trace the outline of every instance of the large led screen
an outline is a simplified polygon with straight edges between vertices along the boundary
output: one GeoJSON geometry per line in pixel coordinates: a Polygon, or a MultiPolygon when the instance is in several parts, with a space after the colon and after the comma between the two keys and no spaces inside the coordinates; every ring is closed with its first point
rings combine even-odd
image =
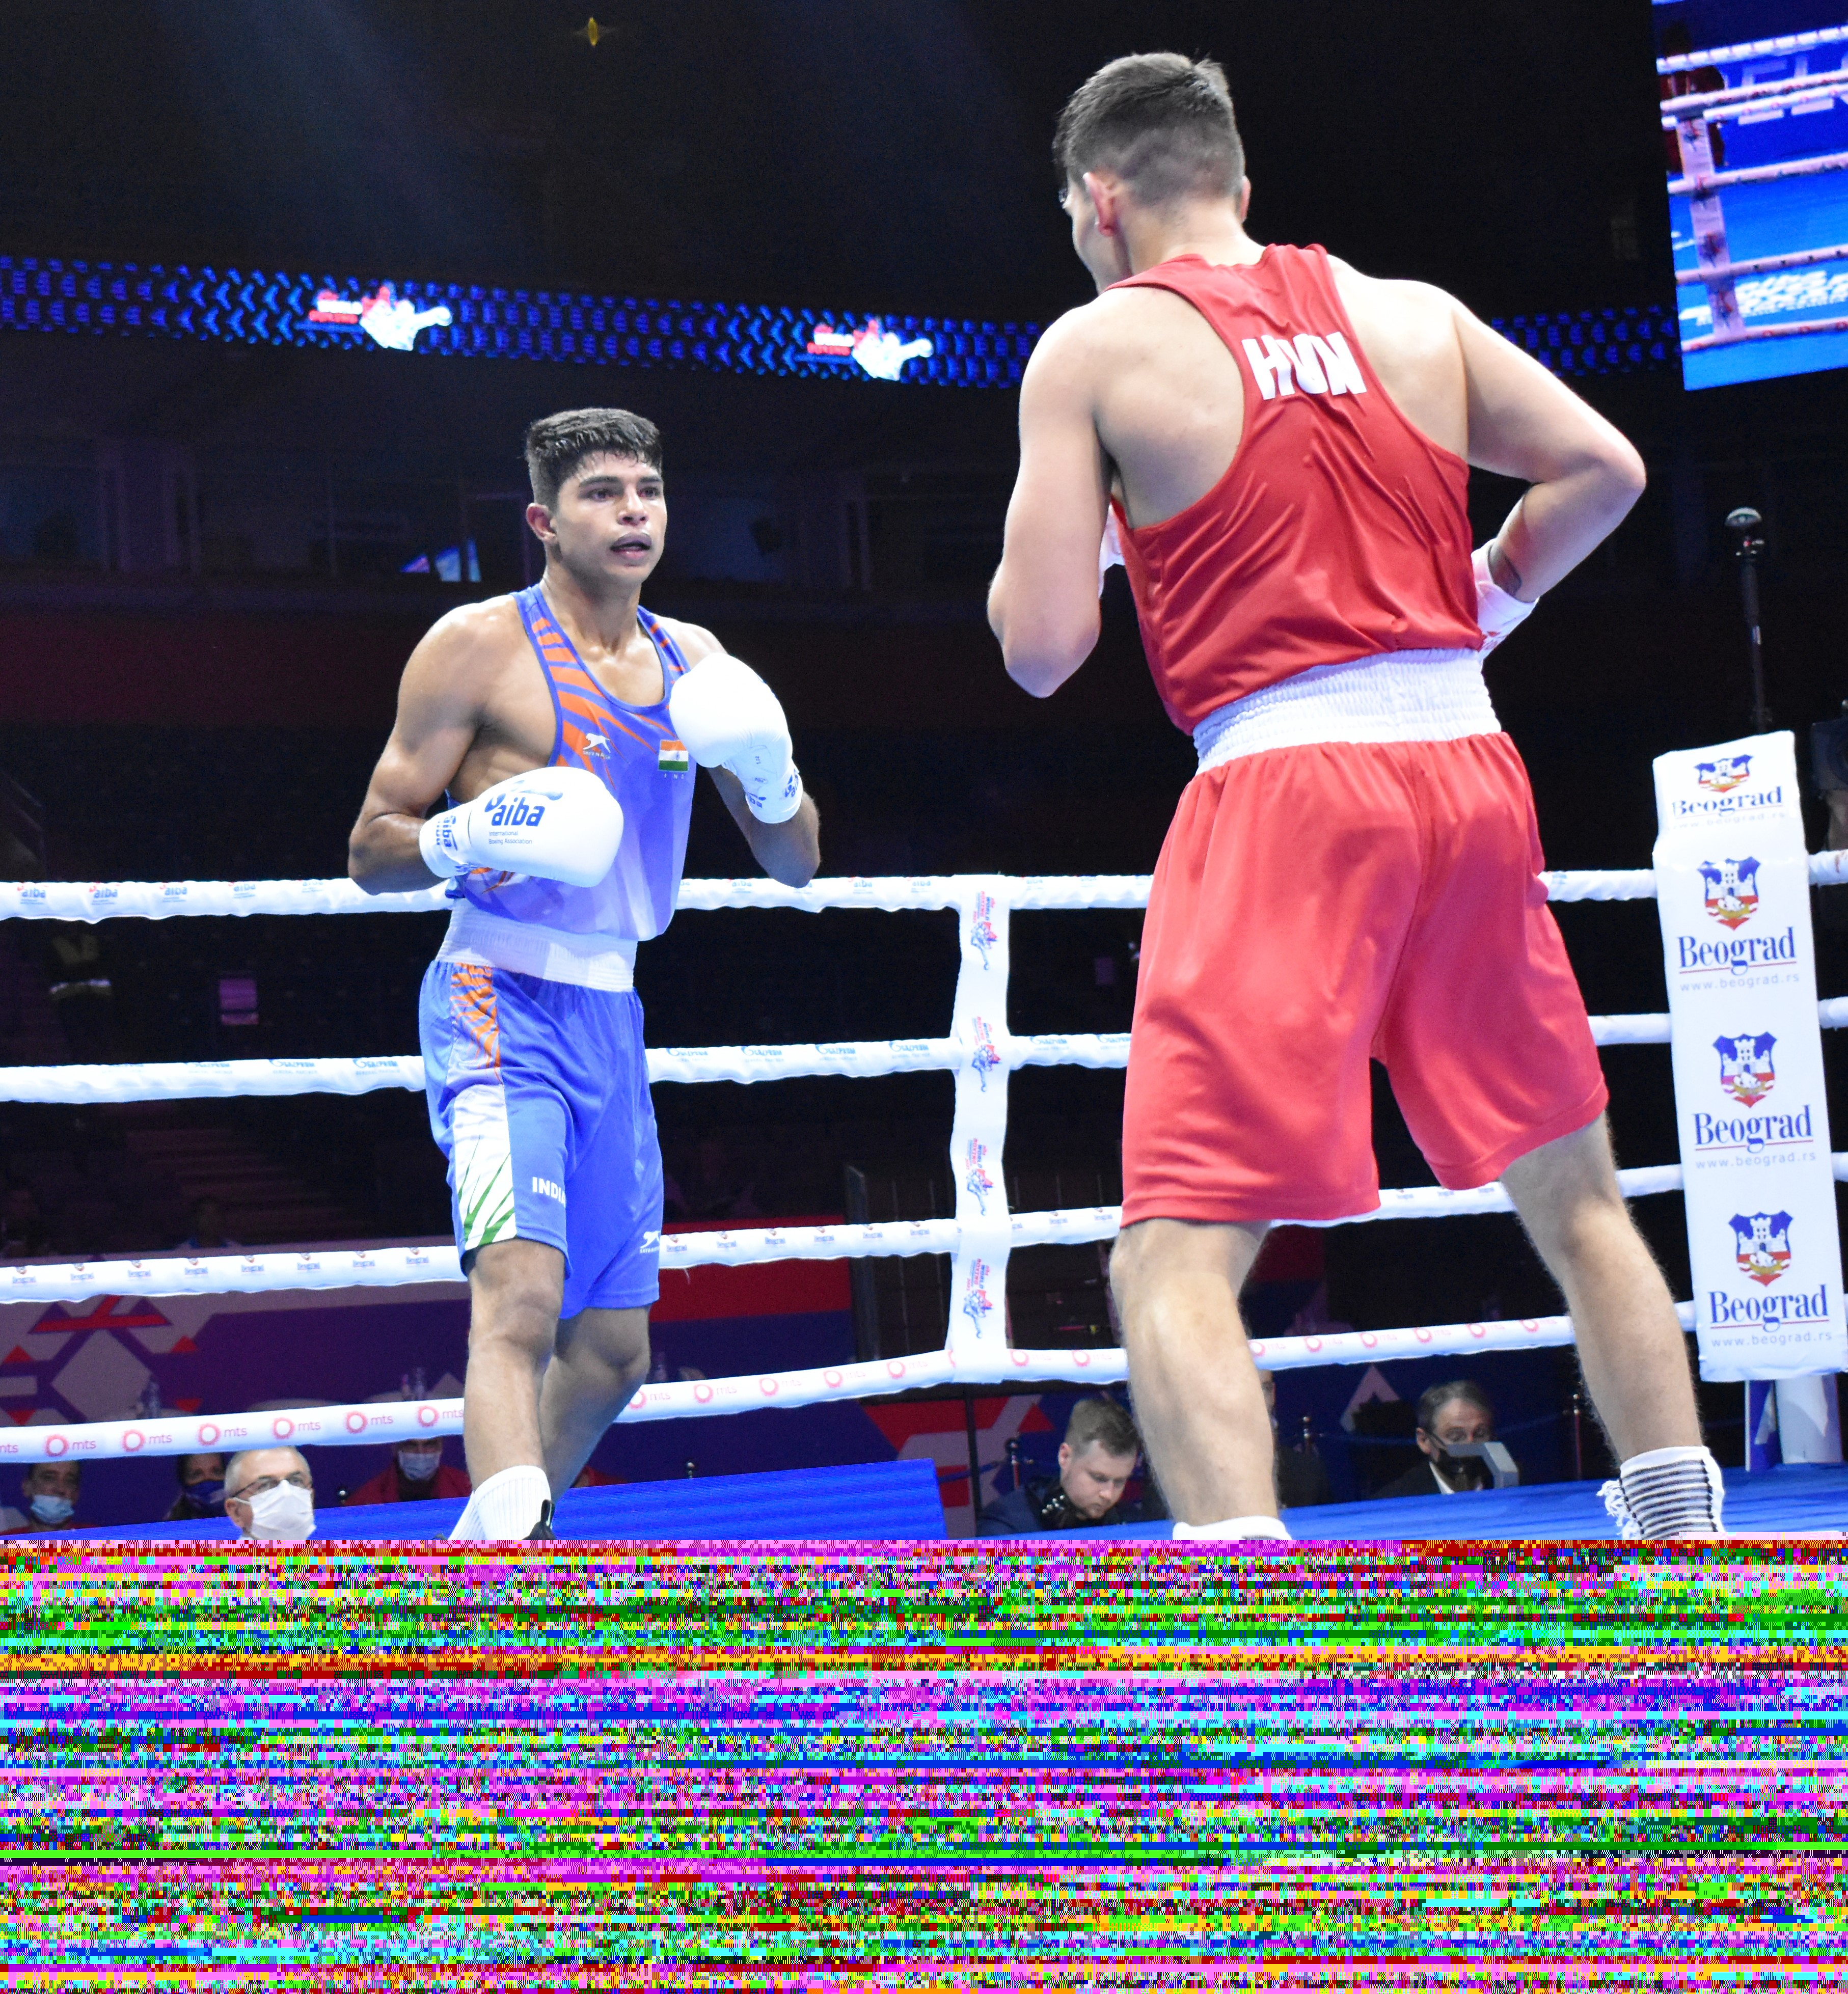
{"type": "Polygon", "coordinates": [[[1692,389],[1848,366],[1848,0],[1658,0],[1653,10],[1685,385],[1692,389]]]}

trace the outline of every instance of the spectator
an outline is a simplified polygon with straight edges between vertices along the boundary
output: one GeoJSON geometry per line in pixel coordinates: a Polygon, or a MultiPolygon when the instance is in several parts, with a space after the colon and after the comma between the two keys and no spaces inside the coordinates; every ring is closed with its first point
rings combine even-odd
{"type": "Polygon", "coordinates": [[[687,1212],[692,1218],[747,1219],[761,1215],[754,1197],[755,1183],[746,1180],[742,1169],[735,1162],[722,1136],[708,1131],[696,1144],[692,1168],[680,1187],[687,1212]]]}
{"type": "Polygon", "coordinates": [[[403,1441],[396,1447],[393,1459],[375,1475],[345,1498],[348,1506],[367,1506],[382,1503],[468,1496],[472,1486],[466,1472],[442,1461],[444,1442],[438,1437],[403,1441]]]}
{"type": "Polygon", "coordinates": [[[36,1194],[28,1184],[15,1184],[8,1187],[0,1203],[0,1259],[16,1259],[44,1254],[50,1250],[50,1230],[39,1206],[36,1194]]]}
{"type": "Polygon", "coordinates": [[[1166,1513],[1152,1491],[1135,1502],[1124,1503],[1124,1491],[1137,1465],[1140,1439],[1130,1415],[1112,1400],[1092,1397],[1075,1406],[1058,1454],[1058,1476],[1030,1481],[1023,1487],[999,1496],[983,1509],[979,1521],[980,1534],[991,1535],[1152,1520],[1166,1513]]]}
{"type": "Polygon", "coordinates": [[[206,1520],[223,1516],[225,1465],[222,1454],[209,1452],[182,1454],[176,1458],[176,1474],[180,1493],[163,1520],[171,1521],[206,1520]]]}
{"type": "Polygon", "coordinates": [[[1493,1487],[1493,1475],[1487,1463],[1479,1457],[1456,1458],[1447,1453],[1448,1447],[1483,1443],[1493,1438],[1494,1410],[1483,1389],[1466,1379],[1455,1379],[1431,1386],[1418,1400],[1415,1416],[1415,1441],[1424,1458],[1401,1476],[1373,1493],[1376,1499],[1478,1492],[1493,1487]]]}
{"type": "Polygon", "coordinates": [[[85,924],[60,923],[51,926],[47,934],[50,998],[74,1059],[84,1063],[105,1061],[118,1056],[111,981],[105,971],[102,939],[85,924]]]}
{"type": "Polygon", "coordinates": [[[82,1527],[74,1513],[81,1494],[81,1468],[74,1462],[40,1462],[26,1471],[22,1486],[25,1512],[10,1507],[0,1509],[0,1533],[46,1532],[82,1527]]]}
{"type": "Polygon", "coordinates": [[[1272,1373],[1261,1369],[1258,1372],[1273,1429],[1274,1479],[1280,1507],[1291,1509],[1327,1503],[1333,1499],[1326,1468],[1318,1452],[1304,1452],[1283,1442],[1278,1427],[1275,1381],[1272,1373]]]}
{"type": "Polygon", "coordinates": [[[303,1455],[292,1447],[248,1450],[232,1456],[225,1472],[225,1512],[243,1538],[290,1543],[305,1543],[315,1528],[312,1475],[303,1455]]]}
{"type": "Polygon", "coordinates": [[[179,1243],[177,1251],[197,1252],[237,1249],[242,1243],[229,1238],[225,1234],[223,1209],[218,1200],[208,1194],[195,1200],[191,1210],[192,1234],[179,1243]]]}

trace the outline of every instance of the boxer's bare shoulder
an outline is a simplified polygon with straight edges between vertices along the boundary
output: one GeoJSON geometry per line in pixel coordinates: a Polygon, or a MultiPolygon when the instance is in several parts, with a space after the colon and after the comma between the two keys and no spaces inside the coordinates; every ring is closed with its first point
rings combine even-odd
{"type": "Polygon", "coordinates": [[[533,656],[514,598],[502,596],[451,610],[430,628],[411,653],[400,681],[396,720],[379,767],[394,786],[419,798],[419,810],[446,788],[462,800],[499,781],[547,762],[551,755],[556,725],[549,689],[533,656]]]}
{"type": "Polygon", "coordinates": [[[1467,376],[1459,320],[1467,315],[1455,299],[1434,286],[1410,280],[1377,279],[1364,275],[1338,258],[1330,257],[1329,263],[1342,304],[1366,358],[1401,413],[1429,440],[1462,457],[1467,455],[1469,437],[1467,376]]]}
{"type": "Polygon", "coordinates": [[[1154,286],[1141,285],[1109,290],[1059,318],[1043,335],[1029,361],[1023,392],[1030,382],[1043,392],[1081,392],[1101,410],[1106,405],[1130,415],[1141,396],[1155,397],[1166,412],[1176,392],[1198,385],[1215,399],[1223,400],[1228,385],[1235,405],[1241,399],[1237,373],[1219,335],[1195,307],[1177,293],[1154,286]]]}
{"type": "Polygon", "coordinates": [[[660,616],[657,619],[680,650],[689,666],[701,662],[705,657],[724,652],[725,646],[709,629],[680,618],[660,616]]]}
{"type": "Polygon", "coordinates": [[[1505,339],[1452,296],[1428,283],[1366,276],[1336,258],[1329,259],[1339,291],[1363,350],[1401,412],[1429,439],[1479,468],[1533,482],[1555,478],[1579,468],[1596,467],[1633,493],[1642,488],[1642,461],[1620,433],[1531,355],[1505,339]]]}
{"type": "Polygon", "coordinates": [[[510,682],[524,676],[519,668],[530,660],[530,651],[516,601],[510,594],[461,606],[444,614],[426,633],[406,661],[400,695],[450,710],[462,704],[483,713],[498,703],[510,682]]]}
{"type": "Polygon", "coordinates": [[[1034,417],[1070,418],[1093,430],[1132,524],[1139,527],[1165,519],[1195,501],[1222,476],[1242,438],[1245,400],[1238,365],[1209,322],[1185,298],[1153,286],[1108,290],[1054,323],[1035,349],[1023,383],[1023,433],[1034,417]]]}

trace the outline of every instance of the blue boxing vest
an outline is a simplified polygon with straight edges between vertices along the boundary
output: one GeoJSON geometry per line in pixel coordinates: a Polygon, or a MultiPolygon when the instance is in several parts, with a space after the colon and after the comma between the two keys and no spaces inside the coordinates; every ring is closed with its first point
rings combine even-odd
{"type": "Polygon", "coordinates": [[[535,584],[514,598],[550,694],[557,723],[549,766],[585,769],[600,777],[622,809],[624,828],[615,862],[604,879],[588,889],[478,867],[457,876],[448,896],[490,915],[574,936],[640,941],[660,935],[674,916],[684,860],[696,769],[672,731],[665,693],[689,666],[660,620],[637,605],[637,622],[654,645],[663,670],[663,697],[650,706],[632,706],[617,701],[595,680],[535,584]]]}

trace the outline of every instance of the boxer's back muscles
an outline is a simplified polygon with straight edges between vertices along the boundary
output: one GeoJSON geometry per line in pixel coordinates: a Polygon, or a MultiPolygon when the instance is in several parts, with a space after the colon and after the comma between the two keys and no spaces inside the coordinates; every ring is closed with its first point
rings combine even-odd
{"type": "MultiPolygon", "coordinates": [[[[1140,286],[1112,290],[1061,324],[1086,320],[1070,358],[1074,372],[1091,385],[1096,431],[1132,526],[1160,523],[1204,497],[1229,469],[1243,434],[1244,387],[1238,361],[1202,314],[1178,293],[1140,286]]],[[[1373,281],[1335,264],[1341,296],[1363,349],[1399,409],[1428,439],[1462,457],[1469,444],[1465,364],[1454,301],[1426,285],[1373,281]]]]}
{"type": "MultiPolygon", "coordinates": [[[[998,608],[1030,602],[1034,614],[1011,629],[997,622],[1012,672],[1027,689],[1043,697],[1076,669],[1095,641],[1095,553],[1113,488],[1135,529],[1161,523],[1195,503],[1223,478],[1238,451],[1250,387],[1237,358],[1202,313],[1177,293],[1139,283],[1109,289],[1049,328],[1030,361],[1021,391],[1021,467],[1010,516],[998,608]]],[[[1331,258],[1338,293],[1361,351],[1399,411],[1426,440],[1475,465],[1530,484],[1513,538],[1502,540],[1516,577],[1508,584],[1527,600],[1554,584],[1607,534],[1642,488],[1641,460],[1617,431],[1560,382],[1442,291],[1421,283],[1370,278],[1331,258]]]]}

